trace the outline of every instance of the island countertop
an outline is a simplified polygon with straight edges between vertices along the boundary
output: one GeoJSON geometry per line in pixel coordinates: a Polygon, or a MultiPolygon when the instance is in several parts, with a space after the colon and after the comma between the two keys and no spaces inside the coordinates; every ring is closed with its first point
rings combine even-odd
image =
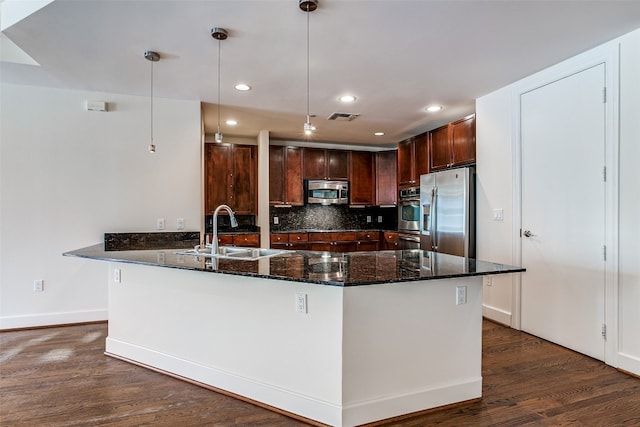
{"type": "Polygon", "coordinates": [[[445,254],[419,250],[375,251],[338,253],[307,251],[285,251],[281,254],[256,260],[238,260],[177,254],[181,249],[125,250],[107,251],[102,243],[87,247],[67,252],[63,255],[68,256],[116,262],[130,263],[168,268],[202,271],[221,274],[241,275],[345,287],[367,285],[501,274],[523,272],[524,268],[445,254]]]}

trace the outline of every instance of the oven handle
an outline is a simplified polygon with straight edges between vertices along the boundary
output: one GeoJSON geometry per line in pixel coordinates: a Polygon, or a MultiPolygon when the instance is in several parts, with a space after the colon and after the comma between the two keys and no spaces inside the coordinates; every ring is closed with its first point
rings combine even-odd
{"type": "Polygon", "coordinates": [[[415,243],[419,243],[420,242],[420,238],[419,237],[405,236],[398,236],[399,240],[407,241],[415,243]]]}

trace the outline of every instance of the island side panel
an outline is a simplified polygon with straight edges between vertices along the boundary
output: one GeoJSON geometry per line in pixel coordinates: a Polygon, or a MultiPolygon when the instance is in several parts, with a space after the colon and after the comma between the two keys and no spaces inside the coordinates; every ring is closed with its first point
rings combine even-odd
{"type": "Polygon", "coordinates": [[[327,424],[340,425],[342,389],[341,367],[342,343],[342,288],[287,281],[120,263],[110,263],[109,298],[109,332],[106,349],[108,353],[235,393],[327,424]],[[306,294],[308,311],[304,314],[295,311],[295,294],[299,292],[306,294]],[[114,282],[113,273],[116,268],[121,270],[121,283],[114,282]]]}
{"type": "Polygon", "coordinates": [[[462,401],[481,397],[482,389],[481,364],[482,336],[482,277],[456,278],[345,288],[344,302],[343,426],[351,426],[462,401]],[[466,304],[456,304],[456,290],[460,286],[466,287],[466,304]]]}

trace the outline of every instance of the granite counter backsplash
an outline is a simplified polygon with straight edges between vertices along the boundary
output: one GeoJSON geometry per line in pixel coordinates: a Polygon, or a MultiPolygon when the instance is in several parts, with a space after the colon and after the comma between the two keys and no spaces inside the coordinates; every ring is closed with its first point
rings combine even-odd
{"type": "Polygon", "coordinates": [[[281,232],[299,230],[322,230],[326,231],[337,230],[371,230],[378,229],[393,230],[397,229],[397,207],[383,208],[377,207],[353,208],[343,205],[331,205],[327,206],[315,205],[307,205],[305,206],[295,206],[284,208],[270,206],[269,212],[271,232],[281,232]],[[274,217],[278,217],[278,224],[274,223],[274,217]],[[367,222],[368,216],[371,221],[367,222]]]}
{"type": "Polygon", "coordinates": [[[104,238],[104,251],[110,251],[137,250],[175,248],[189,248],[199,244],[200,239],[200,235],[199,231],[187,231],[183,232],[148,232],[126,233],[105,233],[104,238]]]}

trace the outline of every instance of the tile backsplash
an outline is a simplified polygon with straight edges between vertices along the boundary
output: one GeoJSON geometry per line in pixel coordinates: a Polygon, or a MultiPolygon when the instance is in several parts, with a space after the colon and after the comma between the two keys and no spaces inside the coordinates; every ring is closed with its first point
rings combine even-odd
{"type": "Polygon", "coordinates": [[[271,232],[315,229],[322,230],[355,230],[378,229],[393,230],[397,229],[397,207],[382,208],[378,207],[356,208],[340,205],[331,205],[327,206],[317,205],[306,205],[304,206],[294,206],[287,208],[278,208],[271,206],[269,210],[271,232]],[[273,223],[276,216],[278,224],[273,223]],[[371,222],[367,222],[367,217],[371,218],[371,222]],[[379,223],[378,219],[383,219],[379,223]]]}

